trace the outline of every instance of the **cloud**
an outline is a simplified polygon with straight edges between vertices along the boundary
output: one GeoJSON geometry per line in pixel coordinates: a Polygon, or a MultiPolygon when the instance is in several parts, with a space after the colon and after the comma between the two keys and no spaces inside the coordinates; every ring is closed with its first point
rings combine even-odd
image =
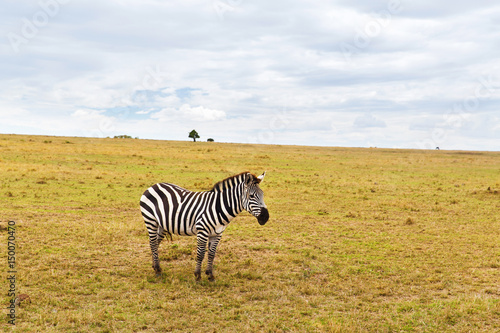
{"type": "Polygon", "coordinates": [[[206,108],[202,106],[192,107],[187,104],[181,106],[179,111],[184,115],[182,116],[199,121],[211,121],[224,119],[226,117],[226,113],[224,111],[206,108]]]}
{"type": "Polygon", "coordinates": [[[78,121],[88,122],[89,121],[93,122],[94,121],[100,121],[100,120],[108,118],[104,114],[103,116],[104,111],[100,110],[79,109],[72,113],[72,116],[78,119],[78,121]]]}
{"type": "Polygon", "coordinates": [[[156,119],[163,122],[169,121],[184,120],[189,120],[197,122],[222,120],[226,118],[226,114],[224,111],[213,109],[207,108],[203,106],[198,106],[194,107],[188,104],[184,104],[177,108],[166,108],[158,112],[151,114],[151,119],[156,119]]]}
{"type": "Polygon", "coordinates": [[[85,136],[92,136],[101,137],[110,136],[106,134],[108,134],[114,131],[116,128],[117,119],[113,117],[106,116],[104,110],[79,109],[74,112],[71,115],[74,124],[79,128],[80,132],[85,136]]]}
{"type": "Polygon", "coordinates": [[[370,114],[364,114],[366,115],[358,116],[354,121],[354,126],[360,128],[373,128],[375,127],[384,128],[387,126],[385,122],[383,120],[379,119],[374,116],[370,114]]]}

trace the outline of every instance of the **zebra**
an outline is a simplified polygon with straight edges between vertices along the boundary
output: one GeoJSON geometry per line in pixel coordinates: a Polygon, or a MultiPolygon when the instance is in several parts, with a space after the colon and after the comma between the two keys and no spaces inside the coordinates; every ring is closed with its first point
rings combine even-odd
{"type": "Polygon", "coordinates": [[[202,192],[193,192],[176,185],[167,183],[159,183],[152,186],[143,193],[140,200],[140,208],[148,232],[153,264],[152,266],[157,276],[161,276],[161,271],[158,255],[158,247],[163,238],[167,235],[172,239],[172,234],[183,236],[197,235],[197,247],[196,266],[194,274],[197,281],[201,280],[201,267],[205,254],[208,241],[208,259],[206,273],[210,282],[215,279],[213,273],[213,263],[217,246],[225,229],[233,218],[245,209],[256,218],[259,224],[264,226],[269,218],[269,213],[265,203],[263,191],[259,186],[265,176],[265,172],[258,177],[249,172],[244,172],[225,179],[215,184],[211,190],[202,192]]]}

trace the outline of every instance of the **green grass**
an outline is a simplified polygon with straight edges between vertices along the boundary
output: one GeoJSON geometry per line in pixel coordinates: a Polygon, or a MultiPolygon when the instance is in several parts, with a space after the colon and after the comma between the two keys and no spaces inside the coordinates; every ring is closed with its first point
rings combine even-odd
{"type": "MultiPolygon", "coordinates": [[[[500,153],[488,152],[434,151],[251,145],[211,143],[0,135],[0,222],[4,243],[2,257],[7,255],[7,221],[16,220],[17,292],[30,295],[32,302],[17,309],[16,331],[23,332],[164,332],[438,332],[491,332],[500,330],[500,193],[500,153]],[[138,207],[139,197],[148,186],[161,181],[171,182],[193,190],[205,190],[221,179],[246,170],[259,174],[264,170],[268,172],[262,186],[271,217],[264,227],[247,213],[242,213],[224,232],[215,261],[216,282],[194,282],[196,239],[191,237],[175,237],[159,246],[163,277],[156,279],[152,268],[147,234],[138,207]]],[[[8,305],[8,284],[4,280],[3,304],[8,305]]],[[[5,316],[0,325],[3,331],[10,327],[5,316]]],[[[2,276],[7,276],[7,262],[2,263],[2,276]]]]}

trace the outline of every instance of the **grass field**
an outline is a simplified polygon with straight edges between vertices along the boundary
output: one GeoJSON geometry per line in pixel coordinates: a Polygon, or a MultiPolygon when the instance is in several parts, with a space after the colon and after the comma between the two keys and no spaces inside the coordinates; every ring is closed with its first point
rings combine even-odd
{"type": "MultiPolygon", "coordinates": [[[[3,243],[1,258],[7,257],[7,225],[9,220],[16,221],[16,292],[30,295],[31,301],[16,309],[16,332],[23,332],[444,332],[500,332],[500,153],[480,152],[360,149],[157,141],[130,139],[103,139],[0,135],[0,222],[3,243]],[[196,283],[194,276],[196,238],[175,237],[159,246],[163,277],[157,279],[152,268],[148,238],[137,203],[143,191],[154,183],[166,181],[194,190],[206,190],[223,178],[247,170],[257,174],[268,171],[262,186],[270,215],[270,221],[263,227],[245,211],[226,230],[219,245],[214,271],[217,281],[196,283]]],[[[4,313],[9,302],[7,280],[2,277],[4,313]]],[[[5,314],[0,330],[11,331],[5,314]]],[[[3,277],[7,276],[7,262],[4,258],[1,264],[3,277]]]]}

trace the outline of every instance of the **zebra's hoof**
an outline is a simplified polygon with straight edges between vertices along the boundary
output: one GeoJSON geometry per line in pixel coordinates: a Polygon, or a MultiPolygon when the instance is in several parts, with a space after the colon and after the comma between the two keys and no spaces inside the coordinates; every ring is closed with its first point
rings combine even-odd
{"type": "Polygon", "coordinates": [[[194,273],[196,280],[196,281],[200,281],[201,279],[201,272],[199,271],[195,271],[194,273]]]}
{"type": "Polygon", "coordinates": [[[205,272],[208,277],[209,282],[210,281],[214,281],[215,279],[214,275],[213,275],[212,271],[207,270],[206,272],[205,272]]]}
{"type": "Polygon", "coordinates": [[[152,266],[155,272],[157,277],[160,277],[162,272],[161,268],[160,268],[159,264],[155,265],[152,266]]]}

